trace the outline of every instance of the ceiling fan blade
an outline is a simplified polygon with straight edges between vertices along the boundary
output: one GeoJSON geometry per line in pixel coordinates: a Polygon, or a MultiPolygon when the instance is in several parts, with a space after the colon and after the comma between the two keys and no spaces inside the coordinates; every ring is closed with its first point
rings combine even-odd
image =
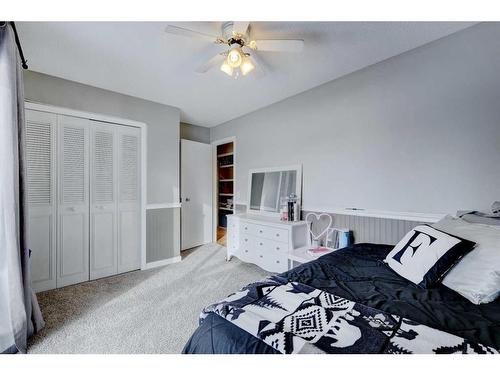
{"type": "Polygon", "coordinates": [[[176,35],[188,37],[200,38],[211,41],[211,42],[215,42],[217,41],[219,37],[217,36],[207,34],[189,29],[172,25],[166,25],[168,26],[164,29],[166,33],[176,35]]]}
{"type": "Polygon", "coordinates": [[[286,52],[300,52],[303,50],[304,42],[303,40],[295,39],[297,40],[285,39],[282,40],[278,39],[270,39],[266,40],[255,40],[256,49],[260,51],[286,52]]]}
{"type": "Polygon", "coordinates": [[[195,72],[200,73],[204,73],[220,63],[224,60],[224,56],[220,55],[222,54],[218,54],[213,57],[204,63],[199,66],[195,71],[195,72]]]}
{"type": "Polygon", "coordinates": [[[247,32],[248,27],[250,22],[246,21],[233,21],[233,27],[232,29],[233,35],[236,34],[241,34],[245,35],[247,32]]]}

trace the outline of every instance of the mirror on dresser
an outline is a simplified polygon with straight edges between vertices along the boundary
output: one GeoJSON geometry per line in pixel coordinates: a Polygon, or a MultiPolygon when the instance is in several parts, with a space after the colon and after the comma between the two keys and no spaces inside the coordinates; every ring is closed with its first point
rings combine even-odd
{"type": "Polygon", "coordinates": [[[301,166],[289,166],[287,167],[280,167],[252,169],[249,172],[248,197],[248,202],[247,209],[248,213],[279,216],[280,210],[283,204],[285,204],[287,198],[292,194],[296,195],[300,199],[301,195],[302,173],[301,166]]]}

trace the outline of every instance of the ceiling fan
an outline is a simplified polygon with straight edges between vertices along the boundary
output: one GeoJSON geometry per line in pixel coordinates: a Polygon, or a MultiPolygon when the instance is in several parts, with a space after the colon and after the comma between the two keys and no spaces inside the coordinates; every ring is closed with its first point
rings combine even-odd
{"type": "Polygon", "coordinates": [[[190,37],[201,38],[216,44],[227,46],[225,51],[217,54],[197,68],[195,72],[204,73],[220,63],[220,70],[230,76],[236,78],[241,74],[245,76],[256,68],[257,63],[261,74],[265,73],[262,61],[258,53],[270,51],[277,52],[302,52],[304,41],[300,39],[255,39],[250,35],[251,27],[250,22],[224,22],[221,27],[221,36],[212,35],[185,28],[172,25],[168,25],[165,30],[166,33],[190,37]]]}

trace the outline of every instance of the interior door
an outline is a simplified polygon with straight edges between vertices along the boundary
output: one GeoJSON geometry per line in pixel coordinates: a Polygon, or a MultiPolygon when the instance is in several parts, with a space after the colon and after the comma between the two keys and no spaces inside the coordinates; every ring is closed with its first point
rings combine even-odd
{"type": "Polygon", "coordinates": [[[115,127],[109,124],[102,124],[96,121],[91,121],[90,136],[90,259],[90,280],[113,275],[118,272],[117,263],[117,197],[117,145],[115,127]]]}
{"type": "Polygon", "coordinates": [[[141,136],[140,129],[132,127],[122,126],[116,126],[116,133],[118,136],[118,155],[119,165],[118,192],[118,272],[124,272],[139,269],[141,265],[141,180],[141,162],[140,158],[141,152],[141,136]]]}
{"type": "Polygon", "coordinates": [[[57,262],[57,287],[60,287],[89,280],[89,146],[89,120],[67,116],[58,115],[59,159],[58,221],[57,262]]]}
{"type": "Polygon", "coordinates": [[[181,186],[182,208],[182,233],[181,246],[182,250],[187,249],[207,243],[212,242],[212,149],[211,145],[187,140],[181,140],[181,186]]]}
{"type": "Polygon", "coordinates": [[[50,113],[26,110],[26,151],[27,175],[28,223],[28,244],[31,251],[30,264],[32,282],[35,292],[56,288],[56,148],[57,115],[50,113]]]}

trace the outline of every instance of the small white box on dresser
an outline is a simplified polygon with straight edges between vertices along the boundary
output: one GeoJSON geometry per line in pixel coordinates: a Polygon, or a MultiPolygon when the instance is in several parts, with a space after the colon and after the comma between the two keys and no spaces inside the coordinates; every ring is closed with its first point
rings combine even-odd
{"type": "Polygon", "coordinates": [[[296,249],[303,247],[307,245],[307,225],[305,221],[289,222],[280,220],[279,218],[275,217],[242,213],[244,214],[227,215],[227,260],[234,256],[245,262],[253,263],[270,272],[283,272],[288,270],[288,261],[289,253],[296,249]]]}

